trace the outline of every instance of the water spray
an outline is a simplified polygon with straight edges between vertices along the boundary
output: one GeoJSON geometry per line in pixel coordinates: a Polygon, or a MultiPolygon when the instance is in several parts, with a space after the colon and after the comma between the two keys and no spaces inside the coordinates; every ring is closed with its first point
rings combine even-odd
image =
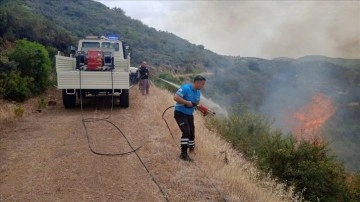
{"type": "Polygon", "coordinates": [[[204,115],[202,116],[212,115],[216,115],[216,113],[210,110],[206,107],[203,105],[197,105],[196,108],[198,110],[204,115]]]}

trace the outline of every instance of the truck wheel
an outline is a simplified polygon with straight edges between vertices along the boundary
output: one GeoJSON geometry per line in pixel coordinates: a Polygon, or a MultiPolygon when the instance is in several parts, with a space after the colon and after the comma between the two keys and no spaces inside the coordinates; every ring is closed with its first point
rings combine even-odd
{"type": "Polygon", "coordinates": [[[74,108],[76,104],[76,94],[68,94],[66,93],[66,89],[63,89],[62,92],[63,103],[65,108],[74,108]]]}
{"type": "Polygon", "coordinates": [[[120,107],[123,108],[128,108],[129,106],[129,90],[127,89],[123,89],[121,94],[120,95],[120,107]]]}

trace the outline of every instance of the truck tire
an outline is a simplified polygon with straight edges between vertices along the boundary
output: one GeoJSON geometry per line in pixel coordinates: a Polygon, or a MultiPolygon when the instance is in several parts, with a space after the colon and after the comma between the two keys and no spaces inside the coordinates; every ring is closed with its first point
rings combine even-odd
{"type": "Polygon", "coordinates": [[[76,94],[68,94],[66,93],[66,89],[63,89],[62,92],[63,103],[65,108],[74,108],[76,104],[76,94]]]}
{"type": "Polygon", "coordinates": [[[123,89],[120,95],[120,107],[123,108],[128,108],[129,106],[129,90],[127,89],[123,89]]]}

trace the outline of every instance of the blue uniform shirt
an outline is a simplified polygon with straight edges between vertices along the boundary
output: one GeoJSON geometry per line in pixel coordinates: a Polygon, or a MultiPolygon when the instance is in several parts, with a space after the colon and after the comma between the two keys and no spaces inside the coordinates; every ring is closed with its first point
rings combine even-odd
{"type": "MultiPolygon", "coordinates": [[[[198,103],[200,100],[200,91],[192,88],[192,84],[183,84],[176,93],[178,95],[184,99],[185,100],[190,101],[194,103],[198,103]]],[[[178,103],[176,103],[175,108],[176,111],[179,111],[185,114],[189,115],[193,115],[193,113],[195,109],[195,107],[193,107],[189,108],[182,104],[178,103]]]]}

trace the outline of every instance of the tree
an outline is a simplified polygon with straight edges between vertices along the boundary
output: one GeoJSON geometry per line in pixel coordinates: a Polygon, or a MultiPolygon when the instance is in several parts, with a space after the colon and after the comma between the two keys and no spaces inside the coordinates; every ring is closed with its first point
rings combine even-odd
{"type": "Polygon", "coordinates": [[[114,10],[116,12],[122,14],[120,15],[125,15],[125,11],[123,10],[119,7],[115,7],[111,10],[114,10]]]}

